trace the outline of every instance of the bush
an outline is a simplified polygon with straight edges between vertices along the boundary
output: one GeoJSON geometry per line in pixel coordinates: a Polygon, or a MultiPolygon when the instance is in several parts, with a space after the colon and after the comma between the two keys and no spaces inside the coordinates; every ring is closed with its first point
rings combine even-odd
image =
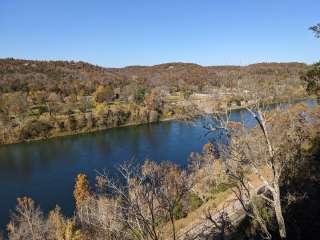
{"type": "Polygon", "coordinates": [[[179,202],[175,207],[173,210],[173,215],[175,220],[177,220],[183,218],[187,216],[187,213],[183,210],[183,206],[181,202],[179,202]]]}
{"type": "Polygon", "coordinates": [[[43,121],[37,120],[33,120],[28,122],[22,127],[22,129],[20,135],[21,140],[25,140],[40,137],[47,137],[50,131],[53,127],[51,124],[43,121]]]}
{"type": "Polygon", "coordinates": [[[72,131],[75,131],[77,128],[78,124],[77,120],[75,116],[70,114],[68,117],[67,126],[68,124],[68,129],[72,131]]]}
{"type": "Polygon", "coordinates": [[[306,89],[309,94],[315,94],[320,95],[320,62],[319,62],[315,64],[305,73],[305,74],[301,76],[301,79],[307,84],[307,88],[306,89]]]}
{"type": "Polygon", "coordinates": [[[108,86],[99,86],[94,94],[95,101],[98,103],[108,102],[112,101],[112,98],[114,94],[112,89],[111,86],[107,85],[108,86]]]}
{"type": "Polygon", "coordinates": [[[141,104],[144,100],[147,90],[145,87],[139,87],[136,91],[134,97],[136,103],[141,104]]]}
{"type": "Polygon", "coordinates": [[[189,206],[191,211],[193,211],[201,206],[203,203],[202,199],[197,195],[193,193],[192,192],[189,196],[189,206]]]}
{"type": "Polygon", "coordinates": [[[217,185],[213,185],[211,188],[211,192],[213,195],[221,192],[224,192],[231,188],[235,186],[237,184],[234,182],[224,182],[226,183],[221,183],[217,185]]]}

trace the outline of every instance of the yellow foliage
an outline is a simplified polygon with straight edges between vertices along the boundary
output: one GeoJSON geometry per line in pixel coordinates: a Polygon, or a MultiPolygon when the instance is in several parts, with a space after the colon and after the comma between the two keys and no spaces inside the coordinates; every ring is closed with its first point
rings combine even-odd
{"type": "Polygon", "coordinates": [[[60,209],[57,205],[54,210],[50,211],[48,216],[48,220],[50,227],[52,233],[51,233],[54,237],[56,239],[61,240],[59,239],[64,239],[64,237],[66,229],[66,223],[64,218],[60,211],[60,209]]]}
{"type": "Polygon", "coordinates": [[[76,203],[76,207],[79,208],[84,201],[90,196],[90,189],[89,182],[86,175],[84,174],[78,174],[76,181],[74,192],[74,196],[76,203]]]}
{"type": "Polygon", "coordinates": [[[107,108],[106,104],[102,103],[96,103],[95,112],[98,116],[103,114],[106,110],[107,108]]]}
{"type": "Polygon", "coordinates": [[[94,97],[95,102],[100,103],[107,102],[112,100],[113,93],[113,89],[109,85],[105,86],[99,85],[93,95],[94,97]]]}
{"type": "Polygon", "coordinates": [[[80,230],[76,229],[75,222],[69,219],[68,218],[66,225],[66,227],[64,235],[64,239],[62,240],[82,240],[86,239],[84,235],[82,234],[80,230]]]}

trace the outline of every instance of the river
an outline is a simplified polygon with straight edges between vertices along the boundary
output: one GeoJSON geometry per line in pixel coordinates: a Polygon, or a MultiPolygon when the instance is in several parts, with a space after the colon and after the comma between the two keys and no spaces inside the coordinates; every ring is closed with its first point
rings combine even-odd
{"type": "MultiPolygon", "coordinates": [[[[73,189],[77,173],[86,173],[93,184],[96,171],[106,170],[112,176],[116,177],[117,167],[126,160],[134,159],[141,163],[147,158],[158,162],[168,160],[185,167],[191,152],[199,152],[208,140],[205,136],[206,132],[197,120],[194,124],[178,121],[172,121],[111,129],[99,132],[58,138],[35,142],[0,146],[0,229],[4,229],[9,220],[9,210],[14,209],[17,197],[28,196],[35,200],[45,212],[55,207],[56,204],[60,206],[65,214],[71,216],[74,210],[73,189]]],[[[231,120],[238,121],[245,121],[248,128],[254,126],[255,122],[245,110],[234,110],[231,115],[231,120]]],[[[316,100],[303,100],[310,106],[316,104],[316,100]]],[[[287,108],[288,103],[281,106],[287,108]]]]}

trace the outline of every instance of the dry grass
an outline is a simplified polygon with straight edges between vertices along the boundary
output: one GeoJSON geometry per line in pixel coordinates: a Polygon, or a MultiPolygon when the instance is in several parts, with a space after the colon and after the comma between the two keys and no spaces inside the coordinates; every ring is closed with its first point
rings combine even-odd
{"type": "MultiPolygon", "coordinates": [[[[206,210],[211,208],[221,209],[226,202],[236,199],[231,189],[213,195],[211,199],[206,202],[197,209],[191,212],[184,218],[180,219],[176,221],[176,232],[182,234],[183,230],[190,229],[195,226],[202,224],[204,220],[204,214],[206,210]]],[[[261,180],[253,173],[249,174],[249,178],[252,185],[257,188],[262,184],[261,180]]],[[[170,239],[171,233],[171,226],[168,222],[164,228],[165,238],[163,239],[170,239]]],[[[269,179],[271,178],[271,172],[269,168],[265,167],[260,170],[262,175],[269,179]]]]}
{"type": "MultiPolygon", "coordinates": [[[[231,189],[227,190],[214,195],[212,198],[200,206],[200,207],[193,211],[189,213],[188,214],[185,218],[180,219],[175,222],[176,226],[176,232],[178,233],[182,230],[186,228],[192,226],[200,225],[204,218],[204,212],[209,208],[211,208],[218,207],[228,199],[229,201],[233,195],[231,189]]],[[[171,225],[169,222],[164,228],[164,239],[170,239],[171,233],[171,225]]]]}
{"type": "Polygon", "coordinates": [[[184,99],[183,95],[170,95],[166,97],[165,100],[165,101],[170,103],[177,102],[185,100],[184,99]]]}

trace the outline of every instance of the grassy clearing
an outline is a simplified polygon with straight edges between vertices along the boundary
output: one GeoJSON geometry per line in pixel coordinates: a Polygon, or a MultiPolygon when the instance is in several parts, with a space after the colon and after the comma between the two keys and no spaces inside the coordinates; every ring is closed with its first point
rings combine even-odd
{"type": "Polygon", "coordinates": [[[183,96],[181,95],[170,95],[166,97],[165,100],[166,102],[170,103],[177,102],[185,100],[183,96]]]}

